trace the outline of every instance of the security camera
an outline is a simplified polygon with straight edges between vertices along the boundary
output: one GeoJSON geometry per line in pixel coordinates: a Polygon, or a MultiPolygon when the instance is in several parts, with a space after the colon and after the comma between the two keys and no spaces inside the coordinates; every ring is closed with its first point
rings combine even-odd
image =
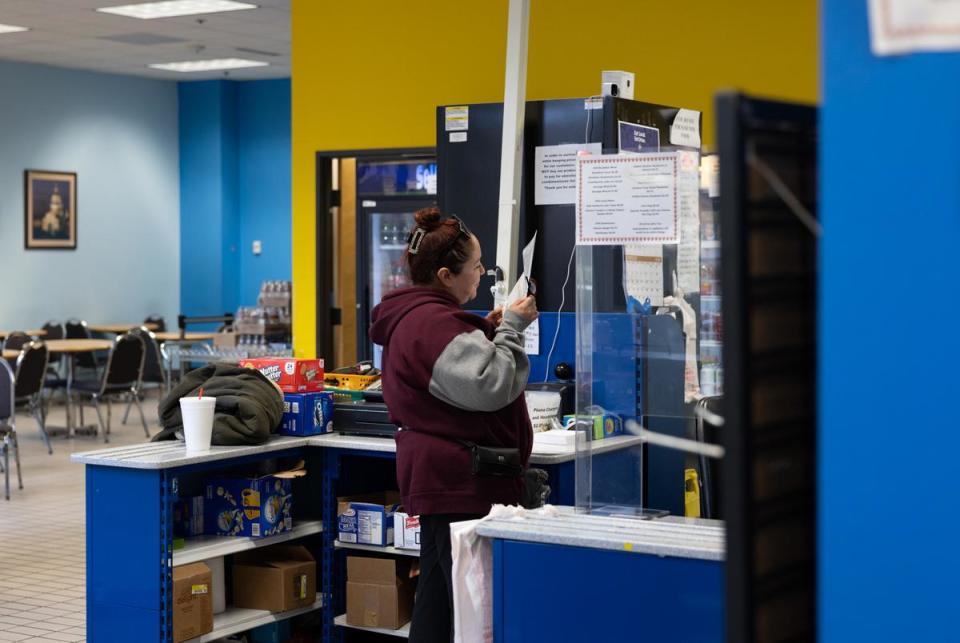
{"type": "Polygon", "coordinates": [[[634,74],[630,72],[620,71],[602,71],[602,78],[601,95],[619,97],[632,100],[634,97],[634,74]]]}

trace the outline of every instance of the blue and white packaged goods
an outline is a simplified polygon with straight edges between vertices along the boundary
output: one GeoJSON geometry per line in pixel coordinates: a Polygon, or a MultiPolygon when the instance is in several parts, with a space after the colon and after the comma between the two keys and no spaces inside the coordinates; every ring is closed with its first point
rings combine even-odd
{"type": "Polygon", "coordinates": [[[316,435],[333,432],[333,394],[329,392],[317,392],[313,393],[284,393],[284,412],[278,433],[283,435],[300,436],[316,435]]]}
{"type": "Polygon", "coordinates": [[[235,476],[212,479],[207,482],[204,500],[204,521],[205,533],[209,535],[230,536],[265,537],[291,530],[293,526],[292,509],[292,479],[306,474],[302,468],[275,474],[249,477],[235,476]]]}
{"type": "Polygon", "coordinates": [[[378,493],[359,495],[338,498],[338,538],[341,542],[382,546],[392,545],[394,541],[394,515],[400,507],[399,493],[395,491],[388,491],[378,493]]]}

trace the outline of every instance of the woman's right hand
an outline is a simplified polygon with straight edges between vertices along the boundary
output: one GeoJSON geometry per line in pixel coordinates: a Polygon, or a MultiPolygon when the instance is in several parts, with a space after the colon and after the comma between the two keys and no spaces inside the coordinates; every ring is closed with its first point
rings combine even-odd
{"type": "Polygon", "coordinates": [[[538,314],[535,297],[531,295],[527,296],[513,303],[508,310],[518,315],[528,323],[537,319],[538,314]]]}

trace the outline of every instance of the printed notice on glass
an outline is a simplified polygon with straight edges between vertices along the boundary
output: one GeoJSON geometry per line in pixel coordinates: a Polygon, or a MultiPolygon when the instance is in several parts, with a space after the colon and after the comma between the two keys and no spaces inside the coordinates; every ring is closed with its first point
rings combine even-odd
{"type": "Polygon", "coordinates": [[[601,143],[571,144],[547,146],[539,146],[535,148],[535,205],[570,205],[576,201],[576,162],[578,153],[582,151],[598,156],[603,152],[601,143]]]}
{"type": "Polygon", "coordinates": [[[679,214],[681,229],[681,240],[678,246],[677,263],[677,277],[679,287],[687,294],[700,292],[700,242],[699,191],[700,179],[699,156],[698,152],[680,151],[678,155],[678,178],[677,182],[679,214]]]}
{"type": "Polygon", "coordinates": [[[872,51],[877,55],[891,55],[925,51],[960,51],[960,0],[869,0],[869,20],[872,51]]]}
{"type": "Polygon", "coordinates": [[[680,241],[677,182],[678,168],[678,153],[652,153],[637,155],[606,155],[598,157],[579,157],[577,163],[576,240],[579,245],[618,245],[631,243],[648,244],[674,244],[680,241]]]}
{"type": "Polygon", "coordinates": [[[524,331],[525,353],[529,355],[539,355],[540,349],[540,332],[539,319],[535,319],[524,331]]]}

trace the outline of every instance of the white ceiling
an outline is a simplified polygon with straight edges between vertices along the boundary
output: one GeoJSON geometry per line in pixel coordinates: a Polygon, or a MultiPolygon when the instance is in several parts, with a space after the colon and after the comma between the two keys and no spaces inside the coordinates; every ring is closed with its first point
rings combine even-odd
{"type": "Polygon", "coordinates": [[[96,12],[95,8],[130,3],[136,0],[0,0],[0,23],[28,27],[31,31],[0,34],[0,59],[12,60],[72,68],[161,79],[194,80],[221,78],[240,80],[290,77],[290,0],[246,0],[258,5],[257,9],[193,16],[144,20],[96,12]],[[270,66],[217,72],[180,73],[150,69],[147,64],[198,60],[210,58],[242,58],[267,62],[270,66]],[[117,39],[137,42],[176,39],[155,44],[134,44],[117,39]]]}

